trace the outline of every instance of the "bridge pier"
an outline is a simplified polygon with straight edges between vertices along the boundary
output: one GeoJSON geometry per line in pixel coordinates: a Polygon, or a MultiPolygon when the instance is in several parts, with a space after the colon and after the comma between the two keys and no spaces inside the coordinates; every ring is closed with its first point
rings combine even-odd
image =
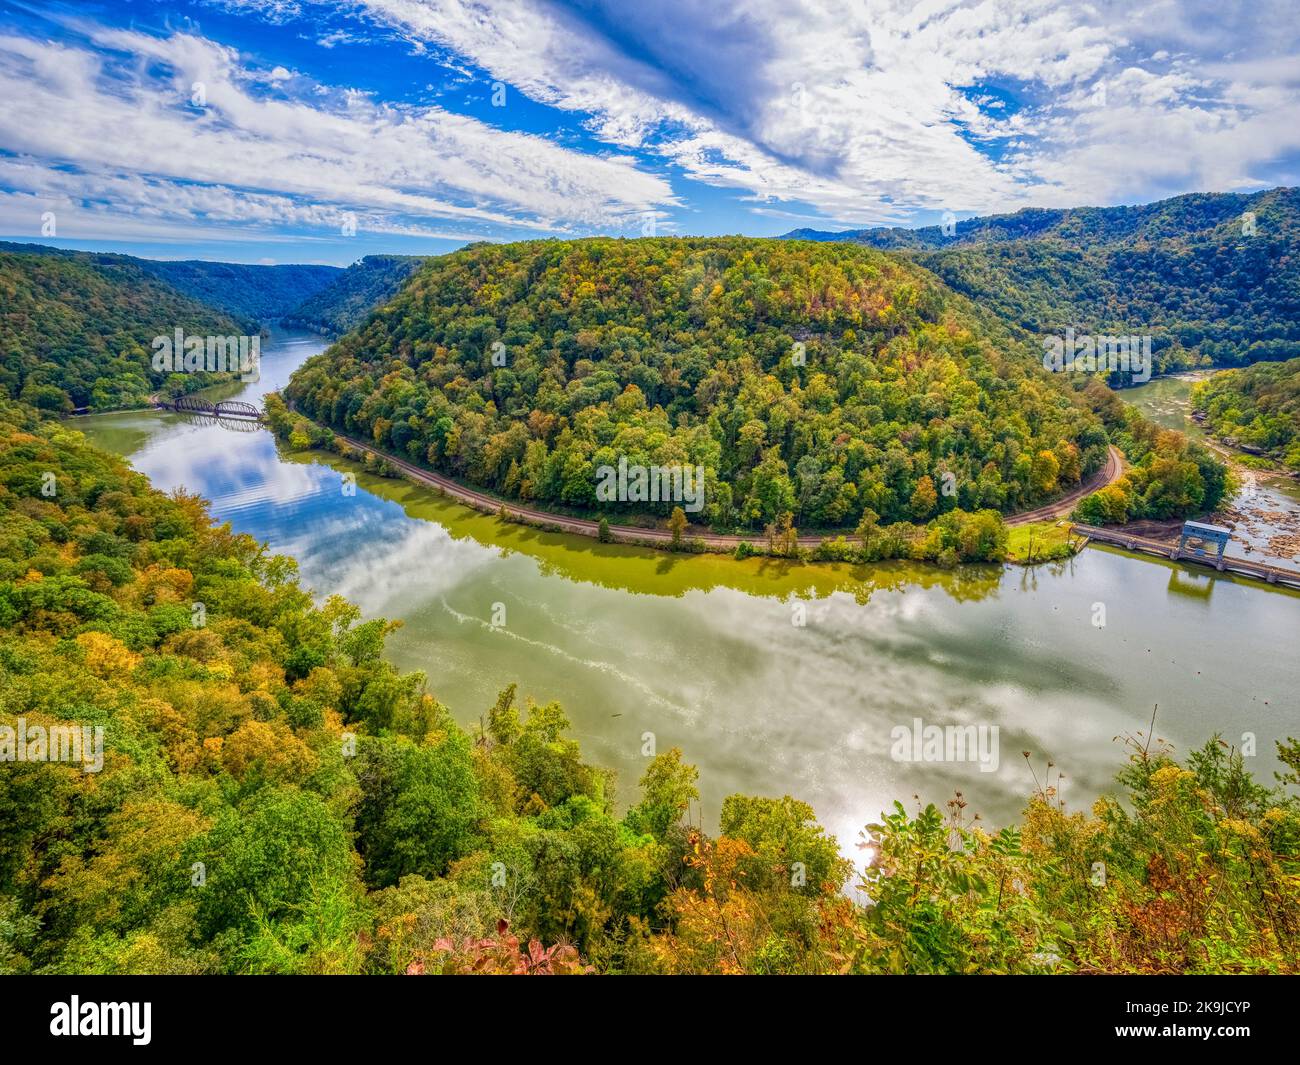
{"type": "Polygon", "coordinates": [[[1167,557],[1175,561],[1183,560],[1213,568],[1219,572],[1228,572],[1254,578],[1272,585],[1300,588],[1300,571],[1283,565],[1261,563],[1226,555],[1225,548],[1232,531],[1211,526],[1189,529],[1187,539],[1215,542],[1219,549],[1213,553],[1202,548],[1190,548],[1182,550],[1180,544],[1171,545],[1103,527],[1075,524],[1071,531],[1084,537],[1087,542],[1108,543],[1131,550],[1167,557]]]}

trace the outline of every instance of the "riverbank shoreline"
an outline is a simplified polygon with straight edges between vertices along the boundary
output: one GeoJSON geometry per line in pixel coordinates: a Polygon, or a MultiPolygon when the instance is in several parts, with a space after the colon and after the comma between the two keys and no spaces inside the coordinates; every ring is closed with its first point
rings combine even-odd
{"type": "MultiPolygon", "coordinates": [[[[961,564],[952,569],[907,560],[862,564],[667,552],[577,538],[495,520],[495,508],[472,509],[403,477],[376,477],[374,466],[327,449],[298,448],[264,433],[229,434],[211,419],[141,411],[76,424],[167,491],[182,489],[211,501],[212,516],[297,562],[302,583],[322,602],[336,592],[361,606],[364,618],[403,618],[385,653],[402,671],[427,670],[429,690],[468,728],[495,703],[503,675],[541,704],[560,702],[592,756],[618,772],[618,801],[634,805],[644,770],[643,733],[653,732],[662,751],[677,744],[701,765],[701,819],[713,825],[728,794],[814,794],[817,813],[851,853],[864,810],[885,810],[892,796],[919,793],[938,802],[960,787],[986,823],[1011,823],[1023,806],[1024,766],[1004,760],[1004,772],[936,779],[931,765],[895,762],[888,755],[888,730],[924,705],[941,722],[979,713],[1016,746],[1068,763],[1074,803],[1085,805],[1111,785],[1115,734],[1146,727],[1152,703],[1171,708],[1164,733],[1182,748],[1217,730],[1283,737],[1296,705],[1286,670],[1300,594],[1102,545],[1052,565],[961,564]],[[1107,604],[1107,625],[1094,625],[1097,602],[1107,604]],[[356,475],[355,492],[342,490],[344,472],[356,475]],[[1204,640],[1208,617],[1220,636],[1204,640]],[[1240,663],[1259,658],[1245,676],[1240,663]]],[[[266,352],[263,382],[239,394],[252,402],[281,383],[319,344],[305,341],[266,352]]]]}
{"type": "MultiPolygon", "coordinates": [[[[403,477],[483,513],[491,513],[505,521],[555,533],[569,533],[616,543],[672,553],[699,553],[732,554],[742,547],[747,554],[806,561],[846,561],[838,558],[802,558],[832,545],[851,545],[852,530],[834,530],[796,538],[796,554],[771,550],[761,535],[755,537],[701,531],[675,539],[670,530],[605,523],[603,535],[601,521],[560,514],[519,505],[465,485],[316,422],[286,402],[286,410],[328,432],[346,447],[386,464],[403,477]]],[[[1120,478],[1126,462],[1118,448],[1110,445],[1106,464],[1080,485],[1052,503],[1002,518],[1008,529],[1034,525],[1060,525],[1080,499],[1120,478]]],[[[1049,557],[1020,558],[1009,552],[1002,560],[983,563],[1030,566],[1075,555],[1077,546],[1049,557]]],[[[914,560],[939,565],[932,560],[914,560]]]]}
{"type": "MultiPolygon", "coordinates": [[[[1188,397],[1186,418],[1195,424],[1201,435],[1199,440],[1229,462],[1235,471],[1244,471],[1285,480],[1300,487],[1300,471],[1294,471],[1282,465],[1271,455],[1253,453],[1210,432],[1204,427],[1204,414],[1192,405],[1188,397]],[[1245,463],[1247,459],[1263,459],[1267,466],[1256,466],[1245,463]]],[[[1154,376],[1139,388],[1165,381],[1177,381],[1193,384],[1208,380],[1218,374],[1244,368],[1240,366],[1227,366],[1178,371],[1154,376]]],[[[1131,387],[1115,389],[1116,395],[1131,405],[1140,406],[1136,401],[1127,398],[1126,394],[1138,390],[1131,387]]]]}

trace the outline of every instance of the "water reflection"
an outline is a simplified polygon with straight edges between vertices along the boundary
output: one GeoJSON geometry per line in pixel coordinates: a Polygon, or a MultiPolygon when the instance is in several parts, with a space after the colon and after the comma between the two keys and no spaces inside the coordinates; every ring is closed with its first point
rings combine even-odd
{"type": "Polygon", "coordinates": [[[1178,595],[1201,600],[1208,602],[1212,594],[1216,582],[1214,578],[1207,575],[1193,574],[1177,566],[1171,566],[1170,578],[1167,590],[1172,595],[1178,595]]]}
{"type": "Polygon", "coordinates": [[[1004,579],[1001,566],[969,565],[946,571],[933,566],[894,562],[865,566],[831,563],[812,565],[789,560],[756,557],[742,561],[716,554],[668,554],[620,544],[603,544],[588,538],[543,531],[468,509],[427,488],[399,478],[383,478],[367,472],[363,464],[325,452],[293,452],[281,446],[278,455],[280,462],[310,466],[325,465],[341,474],[353,473],[357,487],[373,497],[398,504],[406,517],[439,524],[453,540],[471,542],[506,557],[519,553],[532,559],[542,575],[598,585],[626,593],[678,597],[690,592],[726,587],[756,595],[780,598],[820,599],[840,591],[865,604],[873,593],[910,587],[937,588],[958,602],[975,600],[994,593],[1004,579]]]}
{"type": "MultiPolygon", "coordinates": [[[[469,511],[409,482],[373,477],[334,456],[282,454],[268,432],[237,433],[175,415],[128,414],[80,422],[93,439],[127,456],[163,490],[183,486],[210,499],[214,516],[298,559],[303,580],[319,594],[342,592],[367,612],[405,619],[389,648],[400,667],[427,671],[431,688],[465,723],[476,722],[504,684],[565,705],[588,759],[617,768],[624,799],[645,768],[642,734],[653,731],[659,751],[678,745],[700,767],[705,816],[714,821],[724,796],[734,792],[804,797],[848,849],[860,827],[896,798],[942,801],[957,787],[994,823],[1015,815],[1032,785],[1021,749],[1065,767],[1071,806],[1083,806],[1108,785],[1123,754],[1113,737],[1145,727],[1153,705],[1160,703],[1159,732],[1183,748],[1221,729],[1232,739],[1247,729],[1259,736],[1259,771],[1270,777],[1272,741],[1295,731],[1299,705],[1293,681],[1300,598],[1220,578],[1214,597],[1214,640],[1205,639],[1207,598],[1186,594],[1183,568],[1089,548],[1081,557],[1035,568],[802,565],[776,560],[673,556],[534,530],[469,511]],[[1003,756],[995,774],[973,764],[917,765],[890,760],[891,729],[918,718],[928,723],[998,725],[1003,756]],[[343,494],[343,472],[359,472],[355,496],[343,494]],[[1092,625],[1098,602],[1106,604],[1106,626],[1092,625]],[[505,606],[505,625],[491,624],[496,603],[505,606]],[[805,625],[795,624],[795,604],[806,607],[805,625]]],[[[264,345],[262,390],[274,386],[321,343],[317,338],[289,336],[264,345]]]]}

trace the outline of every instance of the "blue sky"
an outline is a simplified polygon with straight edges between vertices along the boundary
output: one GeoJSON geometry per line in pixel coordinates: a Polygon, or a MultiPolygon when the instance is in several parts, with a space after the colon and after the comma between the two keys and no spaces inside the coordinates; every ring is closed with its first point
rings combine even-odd
{"type": "Polygon", "coordinates": [[[1136,203],[1190,191],[1245,191],[1296,182],[1300,164],[1300,22],[1290,2],[1129,2],[740,0],[718,4],[689,0],[330,0],[130,0],[31,4],[0,0],[0,234],[9,239],[118,250],[157,257],[344,264],[377,251],[438,253],[470,241],[601,234],[778,234],[791,229],[931,224],[949,210],[961,217],[1034,207],[1136,203]]]}

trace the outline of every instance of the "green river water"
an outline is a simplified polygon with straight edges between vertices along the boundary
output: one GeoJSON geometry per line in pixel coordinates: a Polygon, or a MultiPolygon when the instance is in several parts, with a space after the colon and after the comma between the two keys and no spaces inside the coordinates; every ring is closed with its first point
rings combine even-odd
{"type": "MultiPolygon", "coordinates": [[[[368,613],[405,620],[388,647],[399,667],[426,671],[430,689],[466,725],[477,721],[503,686],[517,680],[521,694],[563,703],[588,760],[618,770],[620,799],[628,800],[647,761],[647,733],[660,751],[676,745],[700,768],[701,821],[714,826],[723,797],[734,792],[804,798],[850,854],[859,829],[895,799],[944,802],[956,788],[985,819],[997,825],[1016,816],[1034,783],[1020,751],[1029,750],[1040,778],[1049,758],[1066,772],[1064,795],[1071,807],[1084,806],[1109,785],[1125,754],[1115,737],[1144,728],[1158,703],[1157,732],[1182,752],[1218,731],[1236,744],[1247,731],[1257,737],[1256,772],[1271,781],[1273,740],[1300,733],[1295,657],[1300,639],[1300,596],[1204,570],[1090,547],[1073,561],[1036,567],[835,566],[664,554],[527,529],[464,508],[407,482],[359,475],[354,496],[342,492],[344,463],[331,455],[288,455],[265,430],[239,431],[180,415],[141,412],[80,419],[77,424],[94,442],[125,456],[161,489],[183,486],[210,499],[214,516],[298,559],[303,582],[321,596],[341,592],[368,613]],[[913,762],[891,758],[891,729],[923,724],[997,726],[999,763],[913,762]],[[1092,624],[1102,604],[1106,625],[1092,624]]],[[[250,400],[284,383],[292,369],[323,346],[315,336],[280,331],[263,348],[262,381],[234,391],[250,400]]]]}

